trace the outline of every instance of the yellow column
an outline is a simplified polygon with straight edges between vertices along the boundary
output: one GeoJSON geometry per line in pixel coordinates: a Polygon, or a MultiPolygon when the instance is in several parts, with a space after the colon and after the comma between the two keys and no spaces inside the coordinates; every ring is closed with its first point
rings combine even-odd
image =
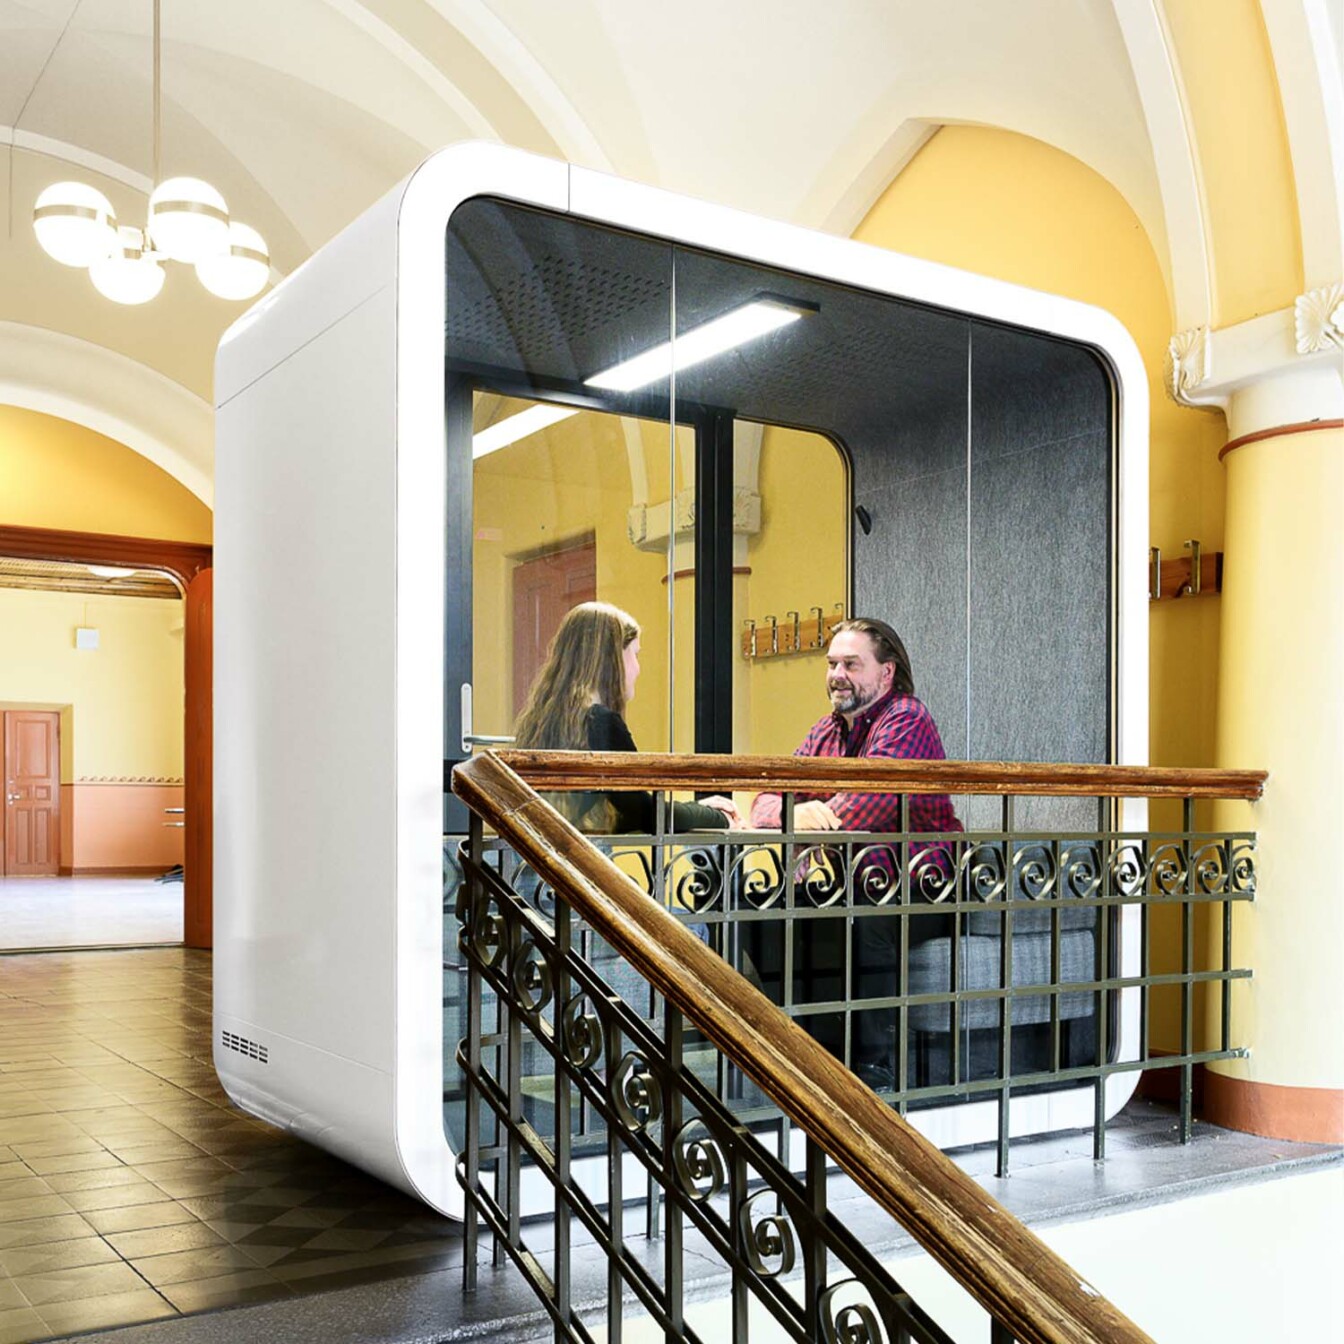
{"type": "Polygon", "coordinates": [[[1205,1116],[1215,1123],[1281,1138],[1340,1143],[1344,1135],[1344,432],[1337,419],[1315,429],[1286,425],[1247,435],[1224,449],[1227,512],[1219,674],[1217,756],[1221,765],[1268,769],[1270,777],[1261,803],[1224,807],[1219,824],[1258,830],[1258,891],[1254,902],[1235,907],[1236,964],[1253,967],[1253,980],[1236,983],[1233,999],[1234,1036],[1251,1047],[1250,1059],[1213,1064],[1206,1079],[1205,1116]]]}

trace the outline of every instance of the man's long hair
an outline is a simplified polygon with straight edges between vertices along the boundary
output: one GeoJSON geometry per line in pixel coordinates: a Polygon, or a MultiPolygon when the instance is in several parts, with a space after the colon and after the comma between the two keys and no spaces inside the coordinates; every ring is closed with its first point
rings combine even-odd
{"type": "Polygon", "coordinates": [[[622,717],[626,707],[624,651],[640,634],[640,626],[628,613],[608,603],[586,602],[569,610],[552,640],[545,664],[535,680],[515,728],[516,745],[521,748],[564,750],[588,750],[587,715],[594,700],[622,717]]]}
{"type": "Polygon", "coordinates": [[[894,664],[892,689],[898,695],[915,696],[915,686],[910,660],[904,644],[891,626],[877,619],[856,617],[838,623],[833,631],[833,636],[842,633],[855,632],[867,635],[873,644],[875,657],[880,664],[894,664]]]}

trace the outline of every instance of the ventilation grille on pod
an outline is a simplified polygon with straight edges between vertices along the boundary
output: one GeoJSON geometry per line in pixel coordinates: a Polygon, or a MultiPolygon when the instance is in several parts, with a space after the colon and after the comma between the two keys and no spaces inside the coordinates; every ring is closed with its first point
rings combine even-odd
{"type": "Polygon", "coordinates": [[[268,1048],[246,1038],[224,1030],[221,1034],[222,1043],[224,1047],[264,1064],[268,1062],[268,1048]]]}

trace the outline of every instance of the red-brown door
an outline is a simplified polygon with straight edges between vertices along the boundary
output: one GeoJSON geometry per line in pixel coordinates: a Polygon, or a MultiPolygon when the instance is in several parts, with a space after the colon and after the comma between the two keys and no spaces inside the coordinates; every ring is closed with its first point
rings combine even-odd
{"type": "Polygon", "coordinates": [[[513,604],[514,626],[513,665],[514,713],[521,711],[534,678],[540,670],[551,641],[565,614],[574,606],[594,599],[596,592],[596,543],[585,543],[520,563],[513,571],[513,604]]]}
{"type": "Polygon", "coordinates": [[[59,870],[60,820],[60,763],[59,714],[51,711],[6,711],[4,715],[4,875],[9,876],[55,876],[59,870]]]}
{"type": "Polygon", "coordinates": [[[212,948],[212,856],[212,743],[213,739],[212,680],[212,569],[204,569],[190,582],[185,595],[184,857],[184,942],[188,947],[212,948]]]}

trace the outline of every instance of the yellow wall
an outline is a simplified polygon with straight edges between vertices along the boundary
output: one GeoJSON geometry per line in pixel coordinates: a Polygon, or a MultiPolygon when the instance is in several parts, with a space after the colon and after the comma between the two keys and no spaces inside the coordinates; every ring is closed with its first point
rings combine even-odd
{"type": "Polygon", "coordinates": [[[164,471],[122,444],[67,421],[14,407],[0,406],[0,524],[147,537],[209,544],[212,537],[212,515],[208,508],[164,471]]]}
{"type": "Polygon", "coordinates": [[[1294,175],[1272,55],[1259,0],[1164,0],[1164,10],[1174,45],[1195,138],[1213,259],[1215,288],[1213,326],[1222,327],[1289,306],[1304,286],[1294,175]]]}
{"type": "MultiPolygon", "coordinates": [[[[949,126],[940,130],[880,199],[854,235],[860,240],[1096,304],[1119,317],[1135,340],[1147,368],[1151,409],[1150,540],[1168,557],[1181,556],[1183,540],[1196,537],[1207,551],[1223,549],[1225,483],[1216,452],[1227,439],[1223,414],[1179,407],[1165,395],[1161,378],[1173,322],[1171,305],[1156,255],[1133,210],[1107,181],[1072,157],[1028,137],[985,127],[949,126]]],[[[1221,598],[1161,602],[1150,609],[1150,759],[1153,764],[1207,766],[1214,762],[1221,598]]],[[[1153,970],[1165,969],[1178,954],[1177,929],[1155,926],[1153,970]]],[[[1154,1037],[1159,1046],[1174,1045],[1175,1007],[1157,998],[1154,1037]]],[[[1179,823],[1177,806],[1154,804],[1151,818],[1157,827],[1179,823]]]]}
{"type": "Polygon", "coordinates": [[[0,703],[9,708],[25,705],[62,708],[62,782],[96,779],[180,780],[183,772],[183,603],[175,601],[0,589],[0,703]],[[74,645],[75,626],[93,626],[101,632],[98,650],[77,650],[74,645]]]}
{"type": "MultiPolygon", "coordinates": [[[[793,430],[769,429],[763,436],[760,459],[761,530],[748,546],[747,615],[761,623],[771,613],[785,626],[788,611],[797,610],[805,623],[813,618],[809,608],[820,605],[830,617],[835,604],[849,602],[849,488],[846,464],[837,448],[824,437],[793,430]]],[[[738,670],[749,668],[749,734],[735,745],[740,752],[791,755],[813,723],[827,710],[824,653],[817,652],[747,663],[739,657],[738,670]]]]}

